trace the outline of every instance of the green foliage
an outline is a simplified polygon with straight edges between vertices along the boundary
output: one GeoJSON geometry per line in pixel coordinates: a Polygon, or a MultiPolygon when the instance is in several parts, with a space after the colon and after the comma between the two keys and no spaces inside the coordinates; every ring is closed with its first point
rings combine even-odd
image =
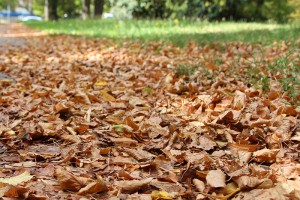
{"type": "Polygon", "coordinates": [[[247,77],[246,82],[247,84],[251,84],[252,85],[256,88],[262,88],[263,91],[268,91],[269,89],[269,77],[261,71],[260,67],[257,65],[253,66],[252,66],[248,68],[247,67],[246,74],[247,77]]]}
{"type": "Polygon", "coordinates": [[[267,65],[267,69],[269,69],[272,76],[273,77],[280,83],[284,90],[284,91],[288,92],[291,97],[292,97],[295,102],[300,94],[300,66],[296,63],[293,61],[289,59],[289,55],[287,55],[274,61],[275,62],[271,65],[267,65]]]}
{"type": "Polygon", "coordinates": [[[69,18],[79,17],[81,12],[81,1],[77,0],[78,1],[61,0],[59,0],[58,9],[58,15],[61,17],[63,17],[65,13],[66,14],[68,15],[68,19],[69,18]]]}
{"type": "Polygon", "coordinates": [[[289,5],[287,0],[266,0],[261,9],[261,13],[265,18],[266,19],[274,21],[281,23],[287,22],[289,18],[289,15],[292,13],[293,9],[290,5],[289,5]]]}
{"type": "MultiPolygon", "coordinates": [[[[106,12],[112,12],[117,19],[130,19],[134,17],[140,19],[181,19],[185,18],[194,19],[203,19],[213,21],[221,21],[225,20],[236,21],[272,21],[281,23],[286,22],[291,18],[296,19],[300,19],[300,5],[299,0],[105,0],[104,8],[106,12]]],[[[66,0],[58,0],[58,14],[60,18],[63,18],[64,14],[68,14],[69,18],[79,17],[82,9],[81,0],[76,0],[72,1],[66,0]]],[[[35,0],[33,6],[34,12],[43,16],[44,0],[35,0]]],[[[10,4],[13,10],[18,4],[18,0],[0,0],[0,8],[5,9],[8,3],[10,4]]],[[[91,9],[94,6],[91,0],[91,9]]]]}
{"type": "Polygon", "coordinates": [[[146,18],[155,19],[159,18],[162,19],[167,18],[166,7],[166,0],[138,0],[138,3],[133,12],[133,16],[137,18],[146,18]]]}
{"type": "Polygon", "coordinates": [[[247,83],[252,85],[258,88],[262,88],[263,91],[268,91],[270,88],[270,80],[276,81],[280,84],[284,91],[288,93],[292,99],[292,102],[296,103],[299,101],[300,89],[300,66],[296,63],[289,59],[289,54],[277,59],[273,63],[268,65],[265,68],[261,62],[255,62],[250,64],[252,65],[248,67],[246,71],[246,77],[247,83]]]}
{"type": "Polygon", "coordinates": [[[44,16],[44,0],[36,0],[33,5],[33,8],[34,14],[41,16],[44,16]]]}
{"type": "Polygon", "coordinates": [[[123,125],[116,124],[111,127],[117,132],[122,132],[123,130],[123,125]]]}
{"type": "Polygon", "coordinates": [[[136,0],[113,0],[112,2],[112,6],[110,11],[114,16],[115,18],[120,19],[130,19],[134,16],[132,14],[133,12],[135,7],[138,5],[136,0]]]}
{"type": "Polygon", "coordinates": [[[200,19],[217,20],[252,21],[265,21],[270,20],[278,22],[286,22],[293,10],[292,7],[287,0],[139,0],[137,5],[134,10],[134,16],[138,18],[178,18],[187,17],[193,19],[202,18],[200,19]]]}
{"type": "Polygon", "coordinates": [[[288,2],[289,6],[293,8],[293,12],[290,15],[291,20],[296,21],[300,21],[300,1],[298,0],[288,0],[288,2]]]}
{"type": "Polygon", "coordinates": [[[13,11],[15,7],[16,7],[18,3],[17,0],[0,0],[0,10],[6,10],[8,5],[9,5],[11,10],[13,11]]]}
{"type": "Polygon", "coordinates": [[[183,18],[185,14],[185,12],[187,8],[187,1],[185,0],[166,0],[165,4],[167,12],[168,12],[167,14],[168,18],[174,19],[175,18],[183,18]]]}

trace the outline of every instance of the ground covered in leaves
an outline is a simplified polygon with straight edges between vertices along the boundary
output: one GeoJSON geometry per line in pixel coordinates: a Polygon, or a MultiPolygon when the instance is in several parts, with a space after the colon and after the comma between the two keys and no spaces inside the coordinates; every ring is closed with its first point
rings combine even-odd
{"type": "Polygon", "coordinates": [[[251,45],[238,42],[200,46],[191,42],[186,48],[180,48],[158,42],[143,44],[126,41],[121,46],[104,39],[98,40],[61,36],[42,36],[38,34],[34,37],[26,37],[26,45],[5,47],[0,49],[0,85],[1,89],[0,102],[0,197],[9,199],[13,198],[26,199],[129,199],[133,200],[168,199],[300,199],[300,165],[299,160],[300,142],[299,73],[299,44],[275,43],[271,46],[251,45]],[[287,60],[279,69],[278,66],[283,57],[287,60]]]}

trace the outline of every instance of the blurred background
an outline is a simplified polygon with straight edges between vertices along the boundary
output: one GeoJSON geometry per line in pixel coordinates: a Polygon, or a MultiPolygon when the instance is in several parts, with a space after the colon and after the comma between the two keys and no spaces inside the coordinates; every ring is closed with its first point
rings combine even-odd
{"type": "Polygon", "coordinates": [[[131,19],[176,19],[180,20],[184,19],[193,20],[220,21],[233,21],[256,22],[268,22],[285,23],[300,20],[300,0],[71,0],[0,0],[0,21],[27,21],[34,20],[39,21],[43,20],[47,21],[65,19],[75,19],[79,18],[83,19],[96,18],[131,19]]]}

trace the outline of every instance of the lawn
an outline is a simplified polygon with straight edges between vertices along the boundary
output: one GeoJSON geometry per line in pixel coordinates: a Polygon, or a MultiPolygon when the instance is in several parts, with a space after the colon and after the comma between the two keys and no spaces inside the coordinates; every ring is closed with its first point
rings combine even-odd
{"type": "Polygon", "coordinates": [[[235,22],[214,22],[196,21],[192,22],[184,20],[185,21],[173,20],[128,20],[121,21],[109,19],[110,20],[88,20],[84,21],[80,20],[62,20],[55,22],[30,22],[26,24],[32,27],[46,31],[52,34],[58,34],[79,35],[91,37],[110,38],[119,41],[125,39],[138,40],[143,42],[150,41],[158,41],[171,42],[176,45],[180,46],[184,46],[191,40],[201,44],[215,43],[220,42],[237,41],[253,43],[261,43],[267,45],[280,40],[294,41],[300,39],[300,26],[296,24],[287,24],[257,23],[235,22]]]}

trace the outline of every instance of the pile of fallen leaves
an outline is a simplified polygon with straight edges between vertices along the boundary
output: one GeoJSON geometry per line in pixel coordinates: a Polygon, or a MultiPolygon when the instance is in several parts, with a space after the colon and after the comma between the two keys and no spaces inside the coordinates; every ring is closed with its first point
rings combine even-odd
{"type": "MultiPolygon", "coordinates": [[[[0,60],[0,72],[7,75],[0,78],[0,136],[0,197],[5,198],[34,199],[133,199],[137,200],[168,199],[300,199],[300,165],[299,160],[300,142],[300,108],[292,102],[290,97],[272,75],[268,91],[265,91],[246,82],[246,72],[254,59],[261,59],[262,67],[290,50],[290,45],[283,43],[266,47],[262,46],[238,43],[216,44],[202,46],[192,43],[185,48],[179,48],[158,42],[153,42],[146,45],[127,41],[121,47],[106,39],[98,40],[86,39],[63,36],[44,37],[31,37],[24,46],[1,49],[0,60]],[[176,73],[176,67],[182,64],[186,66],[200,66],[189,76],[176,73]]],[[[299,51],[295,50],[290,56],[293,61],[299,64],[299,51]]],[[[292,75],[299,78],[299,74],[292,75]]]]}

